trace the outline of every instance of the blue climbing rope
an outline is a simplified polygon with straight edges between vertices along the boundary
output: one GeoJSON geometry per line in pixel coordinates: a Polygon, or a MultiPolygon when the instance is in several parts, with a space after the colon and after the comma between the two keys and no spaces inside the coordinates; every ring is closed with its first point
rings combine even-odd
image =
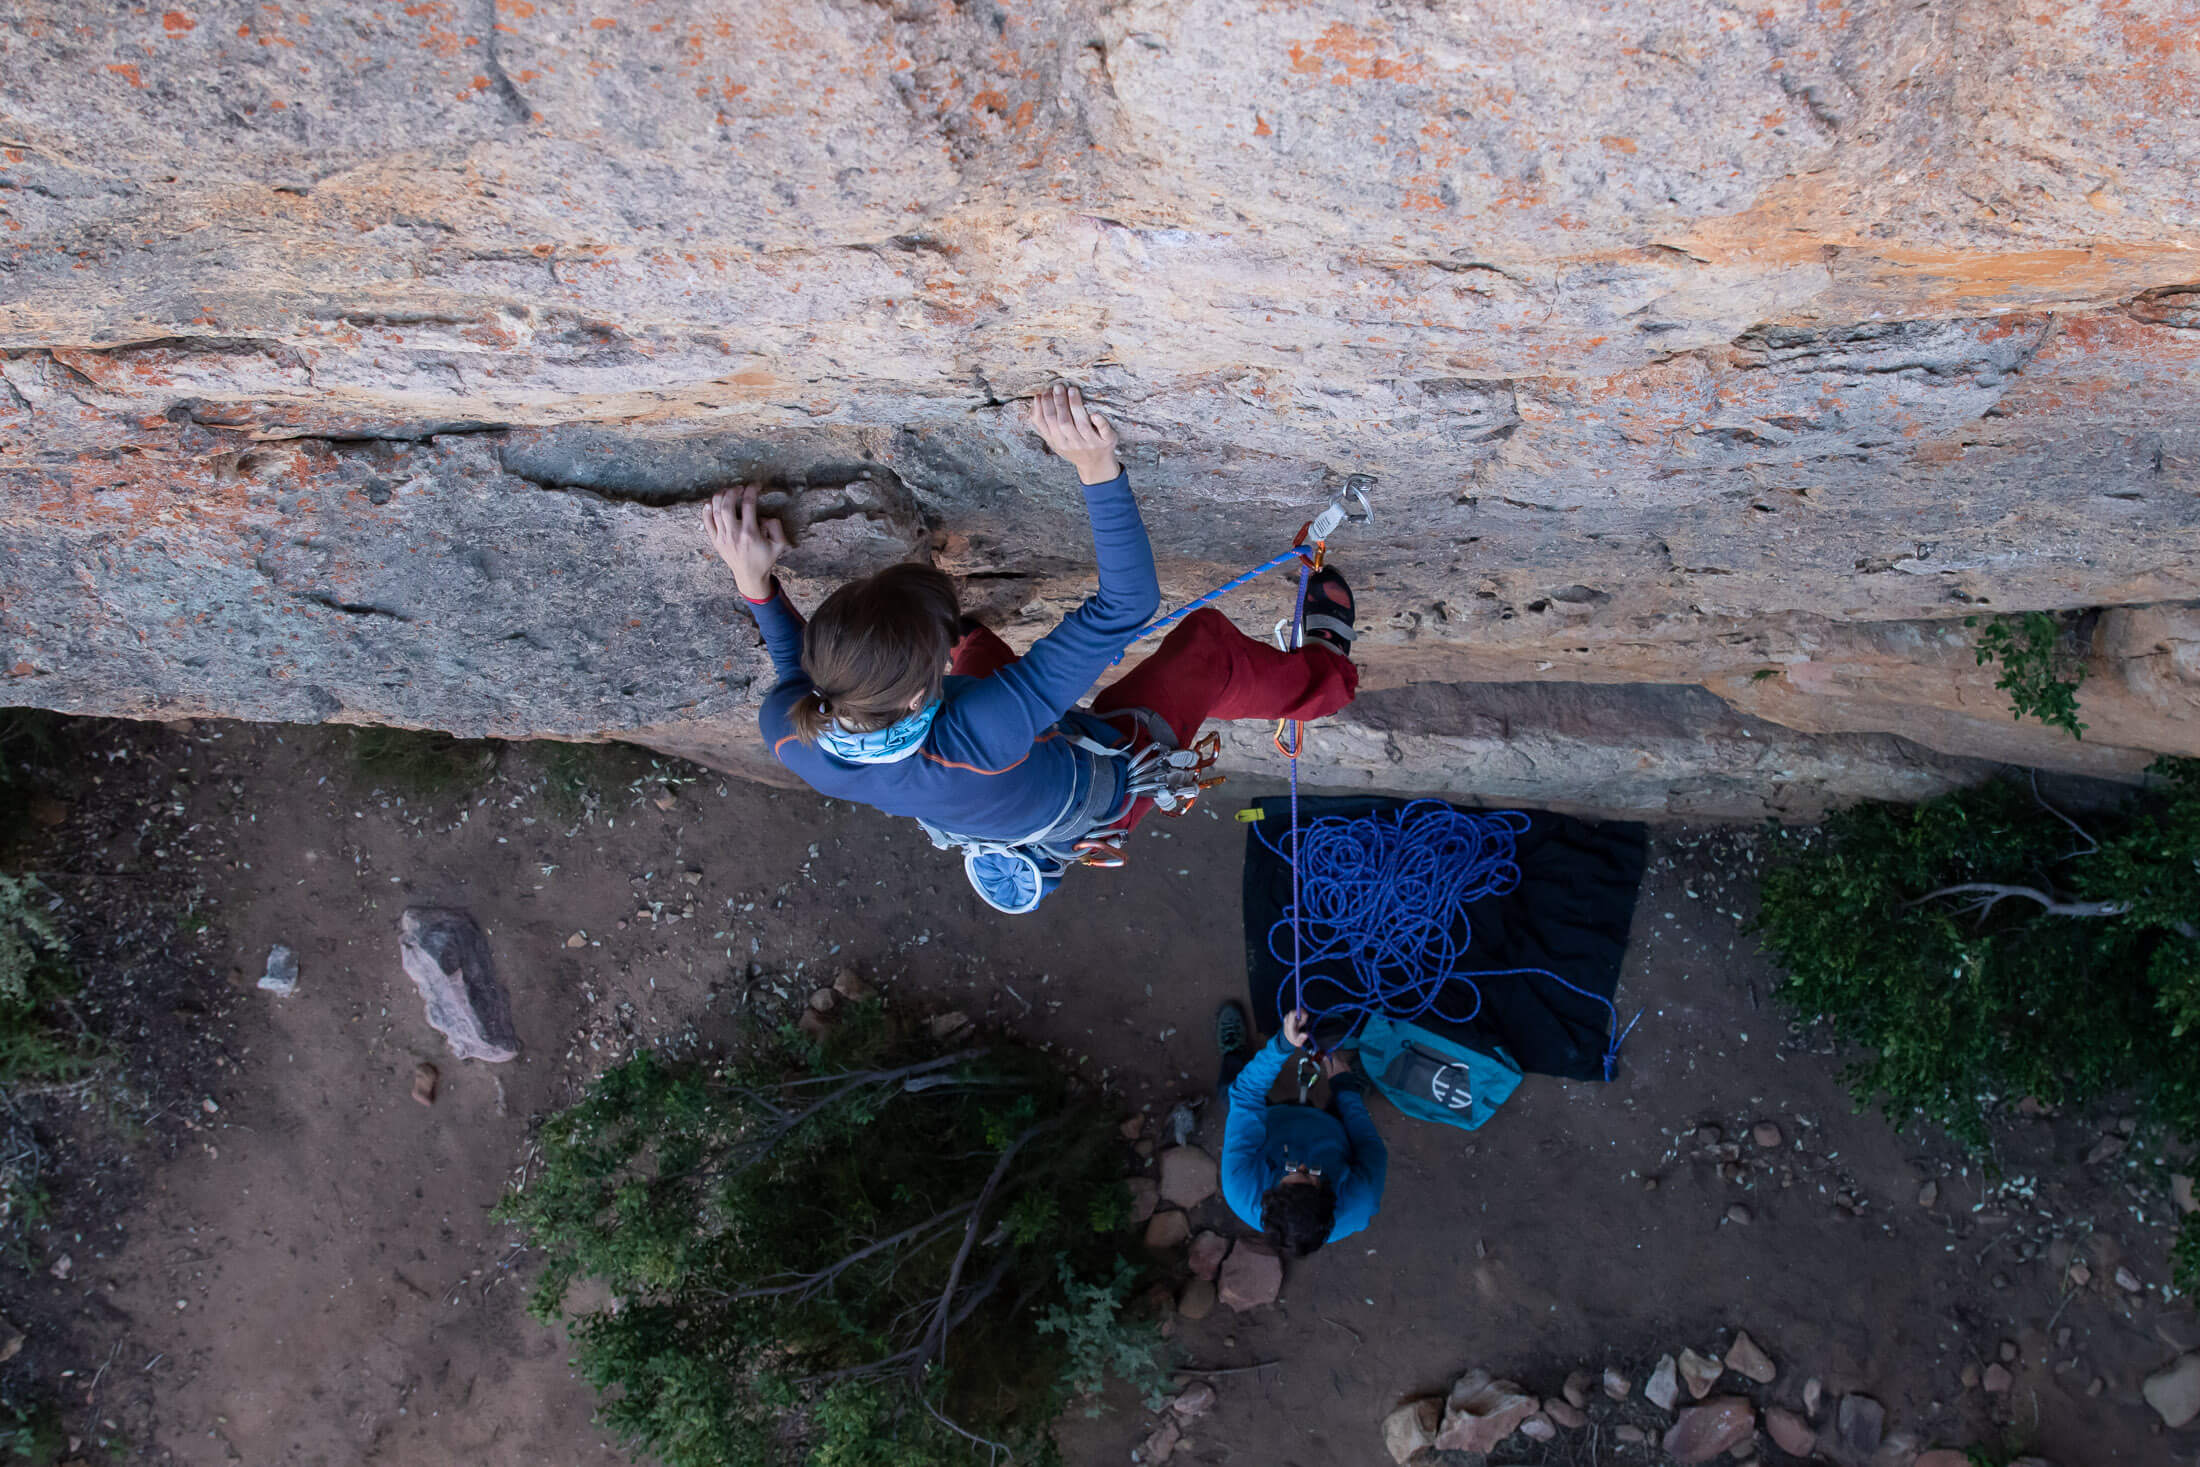
{"type": "MultiPolygon", "coordinates": [[[[1347,1016],[1354,1033],[1370,1014],[1410,1023],[1426,1018],[1465,1025],[1479,1014],[1484,1000],[1476,979],[1504,976],[1540,977],[1601,1005],[1611,1013],[1604,1077],[1612,1079],[1621,1045],[1634,1025],[1622,1029],[1611,1001],[1541,967],[1473,971],[1463,966],[1473,939],[1467,909],[1474,901],[1511,892],[1521,881],[1516,839],[1530,828],[1529,818],[1519,811],[1464,812],[1440,801],[1423,800],[1360,817],[1331,816],[1300,824],[1295,797],[1289,842],[1294,852],[1292,908],[1270,929],[1270,953],[1290,967],[1288,1008],[1303,1008],[1316,1020],[1347,1016]]],[[[1261,839],[1277,856],[1292,859],[1262,835],[1261,839]]]]}
{"type": "Polygon", "coordinates": [[[1112,665],[1120,664],[1130,648],[1154,633],[1167,629],[1197,609],[1210,604],[1232,591],[1295,559],[1306,561],[1305,551],[1294,546],[1210,592],[1154,620],[1137,631],[1118,653],[1112,665]]]}
{"type": "MultiPolygon", "coordinates": [[[[1604,1079],[1613,1079],[1620,1051],[1642,1014],[1622,1028],[1612,1001],[1545,969],[1463,970],[1472,935],[1466,909],[1473,901],[1510,892],[1518,886],[1517,837],[1530,827],[1522,812],[1469,813],[1430,799],[1362,817],[1324,817],[1302,826],[1300,810],[1300,759],[1304,741],[1304,721],[1286,719],[1277,726],[1276,746],[1290,761],[1288,850],[1259,837],[1292,871],[1288,912],[1270,929],[1270,952],[1289,967],[1287,1012],[1304,1008],[1315,1020],[1348,1016],[1350,1037],[1374,1014],[1410,1023],[1426,1017],[1463,1025],[1479,1014],[1484,1000],[1475,978],[1537,976],[1605,1007],[1610,1015],[1604,1079]],[[1447,1012],[1444,994],[1456,985],[1473,999],[1465,1014],[1447,1012]],[[1310,992],[1334,994],[1327,1002],[1312,1002],[1310,992]],[[1318,974],[1305,971],[1313,962],[1326,965],[1318,974]]],[[[1137,642],[1296,558],[1300,565],[1288,646],[1301,645],[1308,587],[1318,556],[1297,545],[1146,626],[1128,642],[1116,662],[1137,642]]]]}

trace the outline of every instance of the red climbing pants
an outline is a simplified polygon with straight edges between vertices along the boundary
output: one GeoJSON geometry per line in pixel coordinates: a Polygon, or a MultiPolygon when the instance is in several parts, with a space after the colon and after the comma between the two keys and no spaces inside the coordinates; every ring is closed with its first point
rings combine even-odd
{"type": "MultiPolygon", "coordinates": [[[[1358,669],[1350,660],[1314,643],[1288,653],[1243,634],[1220,611],[1208,606],[1192,613],[1169,632],[1155,652],[1092,700],[1092,711],[1104,715],[1134,708],[1149,709],[1171,728],[1179,748],[1190,748],[1208,719],[1316,719],[1336,712],[1351,702],[1357,687],[1358,669]]],[[[954,649],[951,673],[974,677],[988,676],[1017,659],[1015,654],[987,628],[971,631],[954,649]]],[[[1128,816],[1125,826],[1135,826],[1151,808],[1150,801],[1139,800],[1128,816]]],[[[1147,741],[1144,733],[1125,723],[1139,744],[1147,741]]]]}

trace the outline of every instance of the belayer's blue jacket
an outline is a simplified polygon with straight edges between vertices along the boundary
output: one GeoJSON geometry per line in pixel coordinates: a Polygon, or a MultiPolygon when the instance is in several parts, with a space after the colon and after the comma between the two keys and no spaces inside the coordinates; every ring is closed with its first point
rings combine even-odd
{"type": "Polygon", "coordinates": [[[1306,1164],[1334,1189],[1335,1207],[1330,1243],[1365,1229],[1377,1212],[1387,1175],[1387,1149],[1369,1115],[1358,1076],[1331,1080],[1338,1115],[1308,1104],[1268,1104],[1268,1095],[1293,1050],[1279,1033],[1246,1064],[1230,1087],[1220,1170],[1223,1195],[1230,1208],[1251,1227],[1261,1228],[1261,1200],[1295,1165],[1306,1164]]]}
{"type": "Polygon", "coordinates": [[[1121,474],[1106,483],[1083,486],[1095,542],[1099,589],[1014,663],[985,678],[946,677],[939,711],[918,754],[892,763],[860,764],[838,759],[795,735],[788,712],[816,689],[800,663],[804,621],[775,584],[769,600],[751,605],[780,680],[762,706],[759,725],[776,758],[820,793],[922,820],[955,834],[1011,841],[1039,832],[1061,812],[1080,780],[1115,780],[1119,805],[1125,768],[1123,760],[1079,758],[1054,725],[1085,696],[1133,637],[1157,613],[1160,596],[1153,554],[1126,476],[1121,474]]]}

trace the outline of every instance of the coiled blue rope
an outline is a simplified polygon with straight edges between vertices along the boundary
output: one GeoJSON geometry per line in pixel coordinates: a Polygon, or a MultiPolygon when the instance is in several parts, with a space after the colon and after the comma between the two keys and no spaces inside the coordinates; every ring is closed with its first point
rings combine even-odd
{"type": "MultiPolygon", "coordinates": [[[[1544,979],[1604,1006],[1611,1015],[1603,1075],[1612,1080],[1621,1046],[1634,1024],[1622,1030],[1612,1001],[1543,968],[1471,970],[1464,966],[1473,937],[1466,909],[1475,901],[1515,890],[1521,878],[1516,844],[1531,822],[1522,812],[1465,813],[1439,801],[1425,800],[1359,817],[1321,817],[1302,826],[1294,819],[1289,842],[1296,852],[1292,907],[1270,930],[1270,951],[1290,968],[1290,1004],[1320,1020],[1345,1016],[1355,1033],[1372,1014],[1410,1023],[1426,1018],[1465,1025],[1480,1013],[1484,999],[1476,979],[1514,975],[1544,979]]],[[[1292,856],[1260,837],[1281,858],[1292,856]]]]}

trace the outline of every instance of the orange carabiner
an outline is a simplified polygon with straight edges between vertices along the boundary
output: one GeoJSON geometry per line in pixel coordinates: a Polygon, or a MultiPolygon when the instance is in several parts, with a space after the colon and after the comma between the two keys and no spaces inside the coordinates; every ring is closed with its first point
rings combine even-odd
{"type": "Polygon", "coordinates": [[[1115,869],[1126,865],[1125,858],[1119,847],[1105,842],[1088,840],[1078,842],[1075,847],[1080,864],[1103,869],[1115,869]]]}

